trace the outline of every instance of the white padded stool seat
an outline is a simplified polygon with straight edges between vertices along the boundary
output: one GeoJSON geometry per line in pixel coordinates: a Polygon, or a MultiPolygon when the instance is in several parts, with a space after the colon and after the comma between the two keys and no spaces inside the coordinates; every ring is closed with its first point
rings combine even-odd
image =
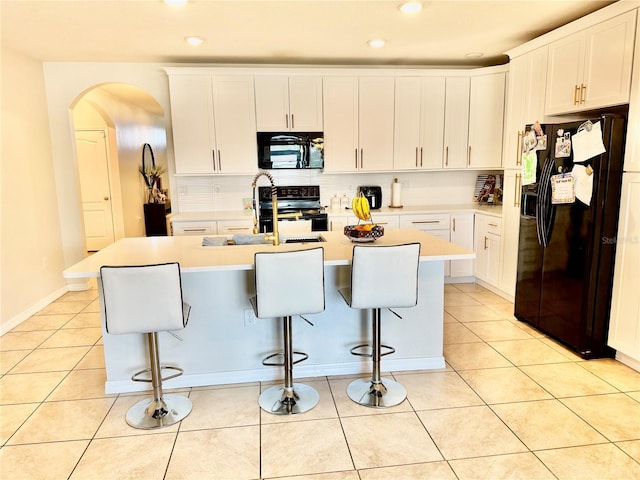
{"type": "Polygon", "coordinates": [[[102,266],[100,270],[100,281],[105,317],[105,328],[108,334],[146,334],[148,343],[150,367],[134,374],[131,380],[151,382],[153,390],[153,398],[142,400],[129,409],[125,418],[130,427],[144,429],[155,429],[170,426],[185,418],[191,411],[191,400],[181,395],[163,395],[162,381],[182,375],[182,368],[160,365],[157,333],[161,331],[170,331],[182,329],[186,326],[190,309],[189,305],[183,302],[179,264],[175,262],[155,265],[115,266],[102,266]],[[177,373],[162,378],[162,370],[172,370],[177,373]],[[151,379],[140,379],[142,373],[150,373],[151,379]]]}
{"type": "Polygon", "coordinates": [[[281,415],[288,415],[306,412],[316,406],[320,398],[318,392],[309,386],[293,382],[293,365],[309,358],[305,353],[292,351],[292,316],[297,315],[319,313],[325,310],[324,264],[324,248],[318,247],[310,249],[281,252],[259,252],[255,254],[255,297],[250,299],[257,317],[262,319],[266,318],[281,317],[283,322],[283,352],[270,355],[263,360],[263,365],[280,365],[284,367],[284,383],[267,389],[260,395],[259,402],[261,408],[270,413],[281,415]],[[268,360],[276,356],[283,356],[283,363],[273,363],[268,360]],[[294,355],[302,356],[299,360],[294,361],[294,355]],[[286,278],[287,286],[283,288],[283,283],[286,278]]]}
{"type": "Polygon", "coordinates": [[[396,352],[394,349],[381,343],[380,312],[382,308],[399,308],[416,306],[418,299],[418,273],[420,250],[420,243],[412,244],[375,246],[356,245],[353,249],[351,272],[351,287],[340,289],[340,293],[351,308],[364,309],[372,309],[372,344],[358,345],[350,351],[355,355],[372,357],[372,375],[370,379],[357,379],[347,387],[347,394],[355,402],[368,407],[383,408],[397,405],[406,399],[406,391],[403,386],[389,378],[382,378],[380,371],[381,356],[396,352]],[[370,347],[371,353],[367,355],[358,351],[365,347],[370,347]],[[382,348],[388,349],[387,353],[382,353],[382,348]]]}

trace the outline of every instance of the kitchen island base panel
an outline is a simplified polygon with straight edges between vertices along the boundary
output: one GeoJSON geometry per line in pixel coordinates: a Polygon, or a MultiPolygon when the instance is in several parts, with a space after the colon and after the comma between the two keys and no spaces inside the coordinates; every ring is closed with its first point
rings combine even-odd
{"type": "MultiPolygon", "coordinates": [[[[277,380],[282,378],[282,369],[262,366],[262,360],[267,354],[281,349],[280,322],[276,319],[259,319],[253,324],[245,325],[244,310],[252,308],[248,300],[254,293],[253,270],[219,270],[199,272],[182,272],[184,301],[192,306],[188,327],[175,336],[168,332],[158,335],[164,365],[179,365],[185,370],[183,375],[166,383],[166,389],[277,380]]],[[[354,345],[366,343],[371,336],[369,312],[349,309],[337,289],[350,284],[350,265],[325,265],[326,308],[323,313],[307,316],[314,326],[294,317],[293,327],[294,349],[308,352],[309,358],[305,364],[294,367],[296,378],[351,374],[365,374],[370,371],[370,363],[364,360],[354,360],[349,351],[354,345]]],[[[418,303],[415,307],[395,309],[403,320],[386,321],[391,312],[383,310],[384,342],[395,345],[396,353],[383,360],[382,368],[385,372],[444,368],[443,337],[444,261],[420,261],[418,303]]],[[[108,394],[141,391],[146,387],[130,380],[132,374],[145,367],[147,361],[144,335],[106,335],[103,321],[103,338],[107,379],[105,389],[108,394]]],[[[296,281],[295,272],[283,272],[282,282],[296,281]]]]}

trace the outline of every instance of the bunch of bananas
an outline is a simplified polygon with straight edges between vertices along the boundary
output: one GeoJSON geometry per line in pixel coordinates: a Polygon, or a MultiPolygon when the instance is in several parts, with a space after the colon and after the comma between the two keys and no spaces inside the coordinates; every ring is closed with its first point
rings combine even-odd
{"type": "Polygon", "coordinates": [[[352,200],[352,209],[354,213],[359,220],[369,220],[371,219],[369,202],[362,192],[352,200]]]}

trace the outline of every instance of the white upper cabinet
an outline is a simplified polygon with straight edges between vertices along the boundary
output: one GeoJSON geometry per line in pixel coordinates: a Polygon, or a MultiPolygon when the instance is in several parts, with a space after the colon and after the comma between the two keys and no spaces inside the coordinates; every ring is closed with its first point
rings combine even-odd
{"type": "Polygon", "coordinates": [[[545,114],[552,115],[587,110],[625,103],[629,101],[636,19],[636,11],[634,10],[598,24],[550,44],[549,53],[546,101],[545,114]]]}
{"type": "Polygon", "coordinates": [[[444,134],[444,168],[466,168],[467,164],[468,146],[470,77],[447,77],[446,82],[445,105],[444,134]]]}
{"type": "Polygon", "coordinates": [[[502,164],[502,149],[504,118],[504,102],[506,74],[500,72],[490,74],[467,77],[448,77],[446,81],[444,135],[444,156],[443,167],[452,169],[475,168],[500,168],[502,164]]]}
{"type": "Polygon", "coordinates": [[[169,75],[173,138],[176,174],[239,174],[255,172],[257,166],[257,157],[253,76],[215,76],[196,74],[169,75]]]}
{"type": "Polygon", "coordinates": [[[342,172],[357,171],[357,160],[356,155],[358,147],[358,77],[323,77],[323,86],[324,137],[325,171],[342,172]]]}
{"type": "Polygon", "coordinates": [[[323,131],[322,95],[322,78],[318,76],[279,76],[255,76],[256,121],[258,131],[323,131]]]}
{"type": "Polygon", "coordinates": [[[360,77],[359,82],[359,127],[358,131],[359,147],[359,169],[366,171],[388,171],[393,169],[394,102],[394,77],[360,77]]]}
{"type": "Polygon", "coordinates": [[[394,77],[359,77],[338,76],[323,78],[323,89],[325,172],[390,171],[393,167],[394,77]]]}
{"type": "Polygon", "coordinates": [[[393,169],[398,170],[411,170],[434,169],[442,168],[444,124],[445,94],[445,77],[395,77],[395,121],[394,144],[394,160],[393,169]]]}
{"type": "Polygon", "coordinates": [[[252,77],[213,77],[213,97],[215,126],[217,173],[254,173],[257,169],[257,155],[255,110],[252,77]]]}
{"type": "Polygon", "coordinates": [[[469,135],[467,157],[467,168],[500,168],[502,164],[502,154],[506,73],[496,73],[487,75],[475,76],[471,78],[469,117],[469,135]]]}
{"type": "MultiPolygon", "coordinates": [[[[474,249],[474,213],[457,213],[450,216],[450,242],[457,245],[464,247],[470,250],[474,249]]],[[[450,261],[450,277],[465,277],[473,275],[474,267],[474,259],[466,259],[464,260],[454,260],[450,261]]]]}
{"type": "Polygon", "coordinates": [[[521,143],[526,125],[544,121],[545,91],[548,54],[548,47],[545,46],[511,60],[509,64],[508,109],[506,117],[505,138],[505,150],[503,154],[503,168],[518,168],[522,167],[521,143]]]}

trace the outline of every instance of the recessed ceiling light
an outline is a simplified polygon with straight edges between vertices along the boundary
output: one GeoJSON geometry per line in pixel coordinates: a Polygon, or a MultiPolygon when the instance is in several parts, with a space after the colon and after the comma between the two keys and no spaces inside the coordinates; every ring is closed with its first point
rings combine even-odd
{"type": "Polygon", "coordinates": [[[187,0],[164,0],[164,3],[168,5],[177,6],[186,4],[187,0]]]}
{"type": "Polygon", "coordinates": [[[407,1],[400,5],[399,8],[403,13],[408,14],[414,14],[420,12],[422,9],[422,3],[418,1],[407,1]]]}
{"type": "Polygon", "coordinates": [[[386,42],[385,41],[384,39],[372,39],[367,42],[369,46],[376,48],[380,48],[384,46],[386,42]]]}
{"type": "Polygon", "coordinates": [[[194,46],[198,46],[204,43],[204,39],[202,37],[194,36],[187,36],[189,37],[185,37],[185,40],[189,45],[194,46]]]}
{"type": "Polygon", "coordinates": [[[483,57],[484,54],[480,52],[472,52],[466,54],[465,57],[471,59],[477,59],[483,57]]]}

